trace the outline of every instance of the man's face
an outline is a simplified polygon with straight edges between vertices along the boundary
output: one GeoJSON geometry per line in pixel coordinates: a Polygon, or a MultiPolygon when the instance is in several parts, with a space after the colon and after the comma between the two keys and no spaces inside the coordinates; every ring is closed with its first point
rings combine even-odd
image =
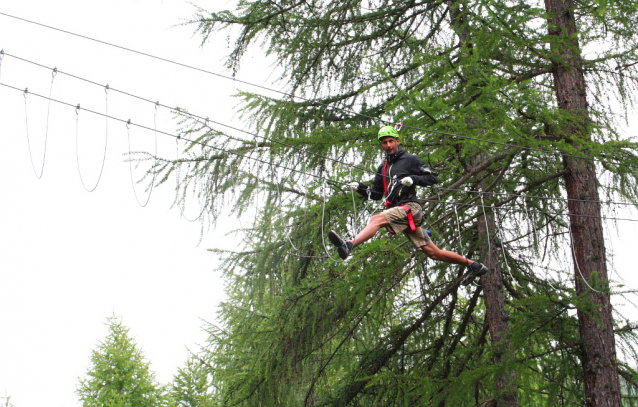
{"type": "Polygon", "coordinates": [[[400,142],[401,141],[397,138],[391,137],[387,136],[389,137],[384,137],[380,139],[381,146],[386,153],[390,155],[391,155],[397,152],[400,142]]]}

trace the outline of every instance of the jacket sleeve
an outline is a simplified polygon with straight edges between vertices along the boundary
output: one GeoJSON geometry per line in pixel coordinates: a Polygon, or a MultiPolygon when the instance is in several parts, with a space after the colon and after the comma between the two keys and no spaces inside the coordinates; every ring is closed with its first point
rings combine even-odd
{"type": "Polygon", "coordinates": [[[433,172],[421,159],[415,156],[413,160],[412,167],[412,176],[413,180],[416,185],[424,187],[428,186],[433,185],[439,182],[438,178],[438,174],[433,172]]]}
{"type": "Polygon", "coordinates": [[[383,177],[381,172],[382,170],[382,166],[380,166],[375,174],[375,177],[371,186],[369,187],[362,183],[361,182],[356,190],[356,192],[366,199],[379,200],[383,198],[384,194],[384,190],[383,177]]]}
{"type": "Polygon", "coordinates": [[[384,194],[383,177],[381,173],[378,171],[376,172],[374,180],[370,189],[370,199],[379,200],[383,198],[384,194]]]}

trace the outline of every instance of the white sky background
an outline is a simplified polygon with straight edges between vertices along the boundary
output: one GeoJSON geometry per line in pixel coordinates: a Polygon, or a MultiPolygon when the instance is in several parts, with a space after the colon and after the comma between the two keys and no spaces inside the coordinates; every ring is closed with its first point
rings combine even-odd
{"type": "MultiPolygon", "coordinates": [[[[233,241],[224,235],[235,223],[206,232],[200,244],[200,225],[180,218],[179,208],[171,209],[174,181],[154,190],[147,208],[140,208],[133,195],[128,166],[123,155],[127,152],[126,125],[109,120],[107,156],[101,181],[93,194],[85,191],[78,175],[75,147],[75,109],[51,103],[44,176],[37,180],[28,155],[23,93],[0,87],[0,232],[0,396],[9,395],[15,407],[78,406],[74,388],[89,365],[90,352],[106,334],[105,319],[114,314],[122,317],[162,383],[168,383],[187,357],[186,347],[193,349],[207,337],[200,329],[203,319],[213,321],[217,302],[223,297],[223,281],[215,269],[216,259],[206,248],[232,248],[233,241]]],[[[0,47],[6,52],[170,106],[179,106],[212,119],[230,124],[234,100],[229,97],[238,90],[232,82],[22,22],[0,15],[0,47]]],[[[221,73],[220,59],[227,51],[223,35],[201,50],[199,36],[192,37],[193,28],[169,28],[194,14],[194,7],[182,1],[163,0],[58,1],[0,0],[0,11],[137,50],[221,73]]],[[[86,112],[80,112],[80,162],[85,183],[90,189],[98,179],[104,149],[105,120],[86,112]]],[[[0,70],[1,82],[48,96],[51,72],[5,56],[0,70]]],[[[54,81],[52,97],[105,113],[105,90],[58,74],[54,81]]],[[[47,102],[34,96],[28,96],[29,133],[34,163],[38,174],[42,164],[47,102]]],[[[154,105],[133,101],[112,91],[109,95],[109,114],[153,128],[154,105]]],[[[154,134],[132,126],[132,150],[154,151],[154,134]]],[[[166,110],[159,109],[157,128],[174,134],[177,127],[166,110]]],[[[175,157],[175,139],[158,135],[159,154],[175,157]]],[[[200,206],[193,200],[184,211],[189,218],[196,218],[200,206]]],[[[231,4],[209,1],[206,7],[225,8],[231,4]]],[[[140,184],[137,191],[142,203],[147,195],[140,184]]]]}
{"type": "MultiPolygon", "coordinates": [[[[106,334],[105,319],[113,314],[122,317],[162,383],[168,383],[187,356],[186,350],[205,340],[200,318],[213,321],[217,302],[223,298],[223,283],[216,269],[216,258],[206,248],[231,248],[236,242],[225,235],[235,224],[234,220],[204,234],[200,244],[200,224],[185,221],[177,208],[170,209],[173,197],[172,181],[153,191],[148,207],[140,208],[133,195],[128,166],[123,155],[127,151],[126,126],[109,120],[107,157],[100,183],[94,193],[87,193],[79,180],[75,149],[75,110],[52,102],[43,179],[37,180],[28,155],[23,94],[0,86],[0,316],[0,396],[9,395],[15,407],[68,407],[78,405],[74,390],[89,365],[90,352],[106,334]]],[[[0,15],[0,46],[5,52],[171,106],[181,106],[197,114],[230,124],[235,100],[229,97],[239,89],[254,90],[225,80],[5,17],[0,15]]],[[[195,13],[193,6],[178,0],[45,1],[41,0],[0,0],[0,11],[17,16],[212,71],[222,72],[220,60],[228,51],[224,36],[214,37],[214,42],[201,49],[192,27],[169,28],[195,13]]],[[[80,112],[80,162],[85,183],[93,187],[100,172],[105,135],[105,120],[86,112],[80,112]]],[[[1,82],[48,96],[51,72],[5,56],[0,70],[1,82]]],[[[59,75],[54,80],[52,97],[104,113],[104,89],[59,75]]],[[[616,268],[631,287],[638,287],[630,255],[636,243],[635,223],[619,222],[620,232],[611,231],[616,268]]],[[[28,95],[29,133],[35,168],[40,171],[46,127],[47,102],[28,95]]],[[[153,128],[154,105],[133,101],[110,91],[108,114],[153,128]]],[[[132,127],[132,150],[154,151],[153,133],[132,127]]],[[[249,57],[238,78],[266,85],[263,65],[251,70],[250,62],[260,59],[249,57]]],[[[172,158],[175,153],[175,139],[158,135],[159,153],[172,158]]],[[[165,110],[159,109],[157,128],[174,134],[175,125],[165,110]]],[[[232,8],[229,1],[209,1],[196,4],[212,9],[232,8]]],[[[186,210],[187,217],[196,217],[200,207],[193,200],[186,210]]],[[[139,199],[145,200],[144,188],[138,184],[139,199]]],[[[635,309],[621,308],[624,313],[635,314],[635,309]]],[[[620,217],[632,216],[619,212],[620,217]]]]}

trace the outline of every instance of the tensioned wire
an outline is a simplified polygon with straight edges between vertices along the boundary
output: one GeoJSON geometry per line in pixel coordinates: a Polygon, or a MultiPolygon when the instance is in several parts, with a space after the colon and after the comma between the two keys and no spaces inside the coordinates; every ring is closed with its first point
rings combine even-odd
{"type": "MultiPolygon", "coordinates": [[[[163,107],[175,112],[189,116],[202,121],[205,126],[210,122],[214,124],[252,136],[255,136],[271,142],[291,148],[304,153],[309,154],[355,169],[375,175],[377,174],[375,171],[320,154],[315,152],[267,137],[258,133],[254,133],[237,127],[213,120],[182,110],[178,110],[172,107],[162,104],[158,101],[154,102],[147,98],[132,94],[131,93],[113,88],[108,85],[103,85],[91,80],[68,73],[55,68],[50,68],[38,63],[4,52],[4,50],[0,50],[0,57],[5,55],[42,68],[49,69],[53,69],[56,73],[65,75],[81,81],[95,85],[145,102],[154,104],[156,107],[163,107]]],[[[548,197],[510,193],[505,193],[491,192],[495,195],[507,196],[515,198],[522,197],[563,201],[585,202],[605,204],[623,205],[636,206],[636,204],[624,202],[588,200],[548,197]]],[[[563,155],[578,158],[587,159],[586,157],[582,157],[539,149],[534,149],[536,151],[563,155]]],[[[438,189],[442,191],[449,191],[471,193],[477,193],[477,191],[465,191],[460,189],[442,188],[438,189]]],[[[493,143],[488,140],[473,139],[476,140],[493,143]]],[[[527,147],[519,146],[521,148],[532,149],[527,147]]],[[[515,147],[515,145],[509,145],[508,146],[515,147]]]]}
{"type": "MultiPolygon", "coordinates": [[[[53,30],[127,51],[183,67],[237,82],[290,97],[317,104],[325,107],[331,109],[345,112],[376,121],[387,124],[395,124],[376,117],[370,116],[348,109],[331,106],[323,102],[260,85],[196,67],[129,48],[68,31],[1,12],[0,14],[5,16],[53,30]]],[[[578,156],[562,152],[550,151],[538,148],[522,146],[515,144],[482,139],[429,129],[425,129],[406,125],[405,128],[459,138],[461,139],[472,140],[531,151],[536,151],[544,153],[563,156],[596,162],[601,161],[591,157],[578,156]]],[[[638,169],[638,167],[623,163],[617,163],[617,165],[638,169]]]]}
{"type": "MultiPolygon", "coordinates": [[[[315,178],[324,181],[328,181],[335,184],[348,185],[349,182],[334,180],[325,177],[267,161],[236,152],[231,150],[213,146],[201,141],[193,140],[183,137],[181,133],[177,135],[155,129],[126,120],[111,116],[76,105],[31,92],[29,94],[45,99],[79,110],[83,110],[90,113],[121,122],[130,126],[134,126],[154,132],[172,137],[178,140],[183,140],[192,144],[196,144],[206,148],[209,148],[257,162],[269,166],[273,165],[279,168],[315,178]]],[[[496,210],[512,210],[523,213],[523,210],[487,205],[472,204],[459,202],[453,202],[430,199],[420,199],[421,201],[437,203],[449,205],[456,205],[460,207],[489,208],[496,210]]],[[[589,215],[562,213],[558,213],[535,210],[530,210],[529,212],[540,214],[553,215],[565,215],[590,218],[598,218],[607,220],[626,221],[638,222],[638,219],[610,217],[589,215]]],[[[3,86],[21,92],[25,90],[4,83],[0,83],[3,86]]],[[[484,191],[476,191],[479,193],[492,193],[484,191]]]]}

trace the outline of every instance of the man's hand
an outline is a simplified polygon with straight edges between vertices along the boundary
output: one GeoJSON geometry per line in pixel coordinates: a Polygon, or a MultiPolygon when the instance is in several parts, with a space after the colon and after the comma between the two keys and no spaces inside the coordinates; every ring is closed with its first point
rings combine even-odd
{"type": "Polygon", "coordinates": [[[401,180],[402,185],[409,187],[413,185],[413,181],[411,177],[410,178],[409,176],[402,179],[401,180]]]}

